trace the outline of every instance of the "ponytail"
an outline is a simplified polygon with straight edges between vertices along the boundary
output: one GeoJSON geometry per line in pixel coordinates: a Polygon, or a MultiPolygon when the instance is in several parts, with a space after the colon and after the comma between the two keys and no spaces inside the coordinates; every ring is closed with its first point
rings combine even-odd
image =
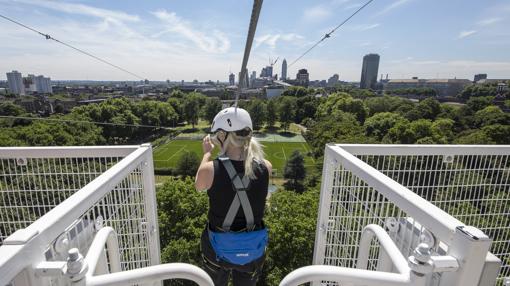
{"type": "Polygon", "coordinates": [[[256,138],[252,137],[249,140],[249,142],[245,152],[246,155],[245,160],[245,175],[246,175],[251,179],[256,179],[256,177],[254,167],[254,162],[265,164],[264,161],[264,153],[261,145],[256,138]]]}

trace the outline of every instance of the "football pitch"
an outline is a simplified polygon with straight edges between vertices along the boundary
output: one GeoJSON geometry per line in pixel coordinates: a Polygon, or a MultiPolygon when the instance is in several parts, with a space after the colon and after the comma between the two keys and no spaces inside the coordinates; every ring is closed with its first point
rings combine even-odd
{"type": "MultiPolygon", "coordinates": [[[[280,178],[283,174],[283,170],[286,162],[294,150],[298,150],[305,158],[305,166],[308,168],[312,168],[316,163],[312,157],[307,155],[309,148],[308,143],[294,142],[261,142],[264,147],[264,151],[266,154],[266,159],[270,161],[276,171],[276,176],[280,178]]],[[[201,141],[197,140],[173,140],[161,146],[156,147],[153,152],[155,168],[172,168],[176,167],[177,162],[180,156],[185,152],[195,152],[201,159],[202,153],[201,141]]]]}

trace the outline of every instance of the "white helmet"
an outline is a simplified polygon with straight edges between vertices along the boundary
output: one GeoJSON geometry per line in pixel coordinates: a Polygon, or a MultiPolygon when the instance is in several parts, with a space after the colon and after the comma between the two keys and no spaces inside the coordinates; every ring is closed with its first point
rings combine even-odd
{"type": "Polygon", "coordinates": [[[248,112],[242,108],[236,107],[231,107],[224,109],[217,114],[214,119],[211,126],[211,132],[215,132],[220,129],[229,132],[241,130],[247,128],[253,130],[251,118],[248,112]]]}

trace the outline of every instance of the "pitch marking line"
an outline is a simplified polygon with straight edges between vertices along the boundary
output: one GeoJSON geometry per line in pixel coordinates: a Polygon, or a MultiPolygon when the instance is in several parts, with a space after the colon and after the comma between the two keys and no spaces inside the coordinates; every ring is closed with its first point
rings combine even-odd
{"type": "Polygon", "coordinates": [[[185,148],[186,148],[186,145],[183,145],[182,147],[171,156],[169,157],[165,160],[153,160],[156,161],[167,162],[172,158],[178,154],[185,148]]]}
{"type": "Polygon", "coordinates": [[[281,147],[284,157],[285,161],[287,161],[287,158],[283,147],[281,147]]]}
{"type": "MultiPolygon", "coordinates": [[[[306,153],[310,152],[310,151],[302,142],[301,144],[303,147],[306,153]]],[[[315,158],[314,160],[313,156],[309,156],[311,160],[312,160],[314,164],[316,163],[315,158]]]]}

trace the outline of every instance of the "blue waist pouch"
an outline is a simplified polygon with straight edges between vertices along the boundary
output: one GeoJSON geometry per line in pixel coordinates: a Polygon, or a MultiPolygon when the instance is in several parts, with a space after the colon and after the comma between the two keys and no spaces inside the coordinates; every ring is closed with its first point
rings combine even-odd
{"type": "Polygon", "coordinates": [[[268,233],[266,228],[263,229],[249,232],[216,232],[208,231],[210,242],[216,254],[216,258],[236,265],[245,265],[263,256],[268,242],[268,233]]]}

